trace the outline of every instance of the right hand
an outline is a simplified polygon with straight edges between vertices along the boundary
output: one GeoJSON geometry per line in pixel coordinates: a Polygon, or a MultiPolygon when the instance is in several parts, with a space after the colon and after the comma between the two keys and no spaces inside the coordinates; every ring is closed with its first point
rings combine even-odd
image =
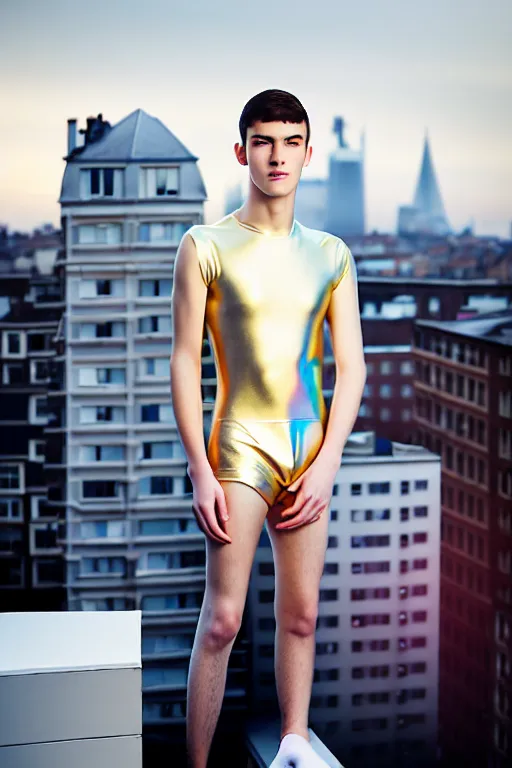
{"type": "Polygon", "coordinates": [[[229,518],[223,489],[209,465],[196,470],[188,466],[187,471],[193,486],[193,500],[192,507],[199,526],[204,533],[214,540],[220,543],[232,543],[231,539],[226,532],[226,522],[229,518]]]}

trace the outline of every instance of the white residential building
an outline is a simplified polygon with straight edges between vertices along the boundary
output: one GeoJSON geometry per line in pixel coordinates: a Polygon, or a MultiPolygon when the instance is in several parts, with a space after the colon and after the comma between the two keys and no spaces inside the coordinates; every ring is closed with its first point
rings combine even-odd
{"type": "MultiPolygon", "coordinates": [[[[112,127],[102,117],[88,118],[84,144],[77,146],[76,120],[69,120],[67,161],[60,199],[65,248],[61,262],[66,299],[64,320],[60,333],[62,345],[60,384],[52,399],[57,409],[48,432],[57,436],[58,448],[50,481],[52,501],[65,509],[66,549],[68,610],[142,609],[144,722],[154,728],[184,723],[187,669],[205,584],[205,544],[191,507],[192,489],[186,470],[186,459],[176,427],[170,394],[171,310],[172,271],[177,247],[187,228],[202,221],[206,191],[197,164],[197,159],[159,120],[138,109],[112,127]]],[[[243,668],[238,672],[236,649],[228,681],[227,698],[244,695],[243,668]]]]}
{"type": "MultiPolygon", "coordinates": [[[[310,725],[343,763],[374,766],[427,765],[436,756],[438,680],[440,553],[440,457],[419,446],[407,445],[376,438],[374,433],[353,433],[347,442],[333,492],[325,566],[321,581],[314,680],[310,708],[310,725]]],[[[253,661],[252,666],[254,704],[267,712],[277,708],[274,666],[274,574],[272,549],[265,524],[252,572],[249,596],[253,661]]]]}

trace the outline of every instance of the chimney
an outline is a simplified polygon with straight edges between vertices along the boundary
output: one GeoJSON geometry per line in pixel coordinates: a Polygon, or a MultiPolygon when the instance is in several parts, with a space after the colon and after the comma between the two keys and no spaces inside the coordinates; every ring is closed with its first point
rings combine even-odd
{"type": "Polygon", "coordinates": [[[68,119],[68,155],[76,148],[76,135],[77,119],[68,119]]]}

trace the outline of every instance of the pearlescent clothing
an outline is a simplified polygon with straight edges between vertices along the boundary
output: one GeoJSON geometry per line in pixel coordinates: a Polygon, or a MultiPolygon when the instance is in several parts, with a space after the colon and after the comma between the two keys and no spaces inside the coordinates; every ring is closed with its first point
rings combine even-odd
{"type": "Polygon", "coordinates": [[[201,274],[207,287],[205,322],[216,365],[217,391],[208,446],[208,457],[216,478],[238,480],[254,486],[269,504],[310,465],[321,447],[328,416],[322,392],[323,340],[323,323],[333,290],[354,265],[352,254],[342,239],[325,232],[305,227],[295,220],[288,235],[275,235],[242,222],[232,213],[210,225],[194,225],[187,232],[195,241],[201,274]]]}

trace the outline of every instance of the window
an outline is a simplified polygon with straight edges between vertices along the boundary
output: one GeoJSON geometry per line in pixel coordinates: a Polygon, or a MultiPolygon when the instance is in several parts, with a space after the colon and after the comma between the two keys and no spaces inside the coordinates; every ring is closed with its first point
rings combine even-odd
{"type": "Polygon", "coordinates": [[[2,357],[25,357],[26,353],[26,337],[24,332],[20,331],[4,331],[2,335],[2,357]]]}
{"type": "Polygon", "coordinates": [[[123,168],[118,168],[109,167],[107,168],[94,168],[80,169],[80,199],[89,199],[95,197],[117,197],[119,198],[123,196],[123,168]]]}
{"type": "Polygon", "coordinates": [[[380,373],[384,375],[388,375],[392,373],[393,371],[393,363],[390,361],[381,361],[380,366],[380,373]]]}
{"type": "Polygon", "coordinates": [[[103,323],[81,323],[73,325],[73,338],[77,338],[85,340],[100,338],[104,338],[125,337],[125,321],[108,321],[103,323]]]}
{"type": "Polygon", "coordinates": [[[144,167],[140,168],[139,184],[139,197],[146,198],[166,196],[174,196],[178,194],[179,174],[179,166],[173,167],[144,167]]]}
{"type": "Polygon", "coordinates": [[[113,521],[91,521],[81,522],[79,525],[79,533],[80,539],[107,538],[125,538],[126,532],[126,521],[118,520],[113,521]]]}
{"type": "Polygon", "coordinates": [[[17,490],[22,491],[24,490],[23,464],[0,464],[0,490],[17,490]]]}
{"type": "Polygon", "coordinates": [[[401,396],[404,397],[412,397],[413,393],[413,388],[410,384],[405,384],[401,386],[401,396]]]}
{"type": "Polygon", "coordinates": [[[144,297],[170,297],[172,289],[172,281],[169,279],[157,279],[153,280],[139,280],[139,296],[144,297]]]}
{"type": "Polygon", "coordinates": [[[122,242],[122,225],[119,223],[104,223],[106,224],[84,225],[78,225],[73,227],[73,243],[81,245],[115,245],[122,242]]]}
{"type": "Polygon", "coordinates": [[[121,445],[84,445],[80,447],[80,454],[81,462],[87,463],[90,462],[102,462],[123,461],[125,457],[125,448],[121,445]]]}
{"type": "Polygon", "coordinates": [[[168,378],[170,377],[170,362],[168,357],[162,357],[158,358],[145,358],[141,361],[142,369],[142,375],[145,376],[168,378]]]}
{"type": "Polygon", "coordinates": [[[199,533],[200,529],[195,518],[190,518],[148,520],[139,521],[138,536],[161,536],[178,535],[181,533],[199,533]]]}
{"type": "Polygon", "coordinates": [[[166,423],[174,423],[174,417],[172,405],[156,404],[141,405],[141,422],[166,423]]]}
{"type": "Polygon", "coordinates": [[[80,409],[80,424],[87,424],[108,422],[117,423],[125,423],[126,419],[126,412],[124,406],[82,406],[80,409]]]}
{"type": "Polygon", "coordinates": [[[430,314],[436,314],[439,312],[440,308],[440,300],[439,298],[435,296],[431,296],[430,298],[429,296],[428,306],[428,310],[430,314]]]}
{"type": "Polygon", "coordinates": [[[412,375],[414,371],[413,370],[413,363],[410,361],[402,361],[400,364],[400,373],[403,375],[412,375]]]}
{"type": "Polygon", "coordinates": [[[105,480],[103,481],[82,481],[82,496],[84,499],[105,498],[111,498],[120,497],[121,493],[120,488],[120,483],[116,481],[105,480]]]}
{"type": "Polygon", "coordinates": [[[30,497],[31,511],[31,519],[35,520],[43,517],[48,516],[48,511],[46,507],[46,498],[43,496],[39,496],[35,495],[30,497]]]}
{"type": "Polygon", "coordinates": [[[138,233],[139,242],[162,243],[179,243],[183,235],[189,227],[189,224],[184,222],[153,222],[149,223],[140,223],[138,233]]]}
{"type": "Polygon", "coordinates": [[[173,493],[174,477],[170,476],[153,476],[151,477],[144,477],[139,480],[139,495],[172,495],[173,493]]]}
{"type": "Polygon", "coordinates": [[[52,333],[31,333],[33,332],[27,334],[27,352],[46,352],[52,350],[52,333]]]}
{"type": "Polygon", "coordinates": [[[126,560],[122,557],[100,557],[92,558],[84,557],[81,562],[81,575],[88,575],[119,574],[123,575],[126,571],[126,560]]]}
{"type": "Polygon", "coordinates": [[[48,422],[47,400],[46,396],[32,395],[29,399],[29,422],[33,424],[44,424],[48,422]]]}
{"type": "Polygon", "coordinates": [[[49,382],[49,366],[47,361],[43,360],[30,360],[30,368],[31,382],[35,383],[42,382],[49,382]]]}
{"type": "Polygon", "coordinates": [[[95,386],[111,384],[114,385],[124,385],[126,380],[125,368],[79,368],[79,386],[95,386]]]}
{"type": "Polygon", "coordinates": [[[23,364],[19,363],[14,364],[4,364],[3,368],[2,383],[5,385],[15,385],[24,383],[24,371],[23,364]]]}
{"type": "Polygon", "coordinates": [[[390,482],[385,481],[383,482],[370,482],[368,485],[368,489],[370,494],[390,493],[390,482]]]}
{"type": "MultiPolygon", "coordinates": [[[[0,520],[10,519],[14,520],[18,520],[22,518],[22,514],[21,499],[17,498],[8,498],[0,496],[0,520]]],[[[0,465],[0,488],[4,488],[4,483],[6,480],[2,467],[0,465]]]]}
{"type": "Polygon", "coordinates": [[[29,460],[34,461],[43,462],[45,458],[45,440],[40,440],[30,439],[29,442],[29,460]]]}
{"type": "Polygon", "coordinates": [[[129,605],[127,598],[121,597],[109,597],[111,598],[88,599],[81,599],[81,610],[86,611],[126,610],[129,605]]]}
{"type": "Polygon", "coordinates": [[[158,459],[169,459],[175,457],[178,452],[175,448],[173,451],[173,446],[181,448],[181,444],[170,441],[163,441],[159,442],[144,442],[142,445],[142,454],[141,459],[145,460],[158,459]]]}
{"type": "Polygon", "coordinates": [[[380,386],[380,396],[384,398],[388,398],[391,397],[392,393],[392,389],[391,385],[387,384],[384,384],[380,386]]]}
{"type": "Polygon", "coordinates": [[[123,280],[119,279],[84,279],[79,282],[78,288],[80,299],[96,298],[108,296],[115,297],[123,297],[125,292],[125,285],[123,280]]]}
{"type": "Polygon", "coordinates": [[[140,317],[138,324],[138,333],[171,333],[171,315],[154,315],[156,316],[140,317]]]}

